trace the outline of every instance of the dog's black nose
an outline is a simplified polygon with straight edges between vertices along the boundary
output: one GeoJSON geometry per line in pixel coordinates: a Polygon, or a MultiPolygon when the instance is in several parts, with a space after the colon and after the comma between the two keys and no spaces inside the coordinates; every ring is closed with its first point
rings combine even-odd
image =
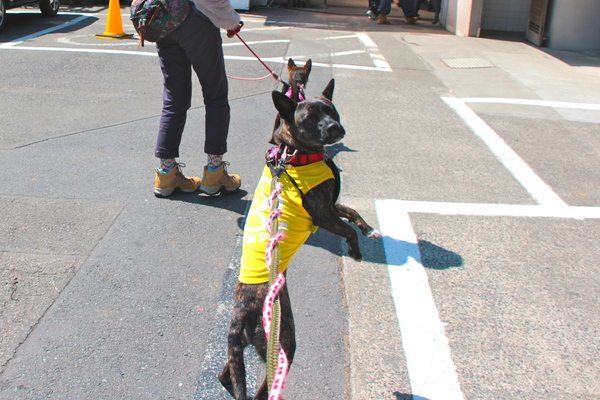
{"type": "Polygon", "coordinates": [[[345,135],[345,131],[343,127],[338,123],[330,123],[325,129],[325,138],[327,143],[334,143],[342,139],[345,135]]]}

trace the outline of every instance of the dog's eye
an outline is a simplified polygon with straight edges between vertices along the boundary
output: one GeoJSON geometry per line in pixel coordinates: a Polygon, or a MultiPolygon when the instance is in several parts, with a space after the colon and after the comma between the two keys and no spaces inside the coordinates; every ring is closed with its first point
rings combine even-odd
{"type": "Polygon", "coordinates": [[[314,124],[318,122],[318,121],[317,117],[313,115],[309,115],[307,118],[307,122],[311,124],[314,124]]]}

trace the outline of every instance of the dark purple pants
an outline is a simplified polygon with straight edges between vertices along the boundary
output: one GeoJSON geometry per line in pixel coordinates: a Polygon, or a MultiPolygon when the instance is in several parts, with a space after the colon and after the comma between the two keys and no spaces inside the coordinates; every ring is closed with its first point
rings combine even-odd
{"type": "Polygon", "coordinates": [[[230,118],[230,109],[228,101],[228,84],[225,69],[220,31],[208,20],[191,11],[182,25],[167,37],[157,42],[157,50],[164,79],[163,105],[157,142],[154,156],[161,158],[179,158],[179,148],[186,121],[187,111],[191,107],[192,89],[192,67],[201,84],[205,109],[205,135],[204,152],[208,154],[221,155],[227,152],[227,140],[230,118]]]}

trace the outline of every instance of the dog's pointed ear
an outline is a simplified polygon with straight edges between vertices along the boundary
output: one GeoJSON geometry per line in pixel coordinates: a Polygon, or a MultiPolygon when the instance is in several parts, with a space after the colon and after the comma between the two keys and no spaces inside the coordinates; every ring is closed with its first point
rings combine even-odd
{"type": "Polygon", "coordinates": [[[277,91],[273,91],[272,94],[273,102],[280,115],[284,120],[289,121],[293,120],[295,111],[297,104],[295,101],[289,98],[284,94],[277,91]]]}
{"type": "Polygon", "coordinates": [[[334,88],[334,79],[331,79],[326,87],[322,93],[322,96],[331,101],[332,101],[332,97],[334,88]]]}
{"type": "Polygon", "coordinates": [[[308,59],[305,64],[303,68],[304,69],[305,69],[307,73],[310,73],[312,65],[312,60],[310,59],[308,59]]]}
{"type": "Polygon", "coordinates": [[[296,66],[296,65],[293,59],[291,57],[288,61],[288,71],[292,71],[296,66]]]}

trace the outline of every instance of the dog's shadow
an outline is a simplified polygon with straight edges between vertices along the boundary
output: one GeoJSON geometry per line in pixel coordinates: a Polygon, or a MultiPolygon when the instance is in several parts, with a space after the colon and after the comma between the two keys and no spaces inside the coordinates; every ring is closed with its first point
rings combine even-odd
{"type": "Polygon", "coordinates": [[[336,155],[342,152],[358,152],[358,150],[354,150],[346,146],[343,142],[340,142],[333,145],[329,146],[326,147],[326,152],[327,156],[331,159],[334,159],[336,155]]]}
{"type": "MultiPolygon", "coordinates": [[[[419,240],[416,249],[413,244],[386,237],[379,239],[370,239],[363,236],[357,231],[359,238],[359,244],[361,252],[363,256],[363,261],[386,265],[403,265],[408,261],[410,257],[420,259],[422,265],[426,268],[438,270],[443,270],[451,268],[462,267],[464,262],[462,256],[428,241],[423,240],[419,240]],[[407,249],[400,254],[396,254],[396,258],[387,260],[384,244],[384,239],[392,248],[407,249]]],[[[347,255],[347,247],[341,238],[323,229],[319,229],[316,233],[311,235],[306,242],[307,245],[322,248],[334,254],[340,255],[347,255]]]]}

